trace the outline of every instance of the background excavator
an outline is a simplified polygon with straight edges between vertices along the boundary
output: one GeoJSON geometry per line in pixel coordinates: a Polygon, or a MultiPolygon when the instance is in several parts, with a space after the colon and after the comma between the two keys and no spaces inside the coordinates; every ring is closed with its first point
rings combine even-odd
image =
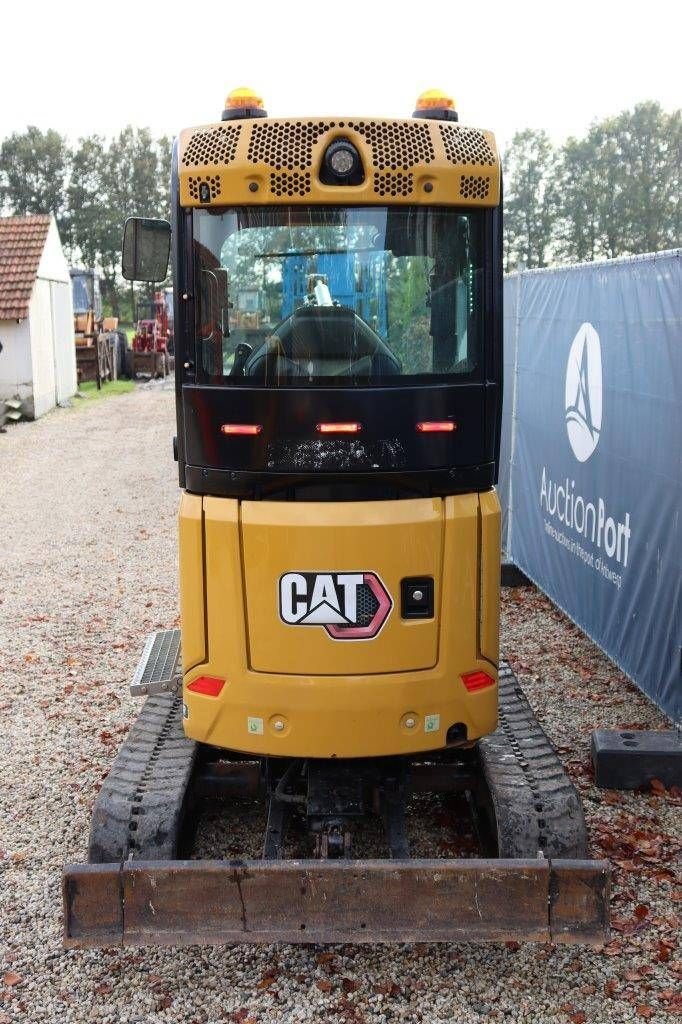
{"type": "Polygon", "coordinates": [[[118,317],[103,317],[99,274],[94,269],[72,268],[70,272],[74,313],[74,336],[78,382],[96,381],[98,389],[103,382],[115,380],[127,374],[126,358],[127,342],[125,333],[118,329],[118,317]]]}
{"type": "Polygon", "coordinates": [[[173,321],[173,298],[171,289],[154,290],[152,299],[137,302],[136,310],[136,323],[129,356],[130,368],[130,376],[147,375],[152,378],[167,376],[174,366],[173,321]]]}

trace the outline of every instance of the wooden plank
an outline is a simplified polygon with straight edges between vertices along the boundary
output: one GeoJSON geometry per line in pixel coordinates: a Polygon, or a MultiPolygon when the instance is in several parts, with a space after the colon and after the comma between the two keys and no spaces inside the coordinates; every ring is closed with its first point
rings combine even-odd
{"type": "Polygon", "coordinates": [[[66,866],[63,871],[62,884],[64,911],[64,933],[63,942],[66,947],[95,947],[121,945],[123,937],[123,914],[121,868],[118,864],[79,864],[66,866]]]}
{"type": "Polygon", "coordinates": [[[551,863],[550,890],[550,926],[552,941],[559,943],[586,943],[599,945],[608,941],[609,931],[610,866],[607,861],[583,861],[554,859],[551,863]]]}
{"type": "Polygon", "coordinates": [[[549,866],[547,862],[483,860],[347,861],[308,861],[245,862],[239,867],[220,861],[126,864],[123,874],[125,899],[125,945],[239,942],[339,942],[501,940],[511,937],[545,942],[549,940],[548,913],[549,866]]]}

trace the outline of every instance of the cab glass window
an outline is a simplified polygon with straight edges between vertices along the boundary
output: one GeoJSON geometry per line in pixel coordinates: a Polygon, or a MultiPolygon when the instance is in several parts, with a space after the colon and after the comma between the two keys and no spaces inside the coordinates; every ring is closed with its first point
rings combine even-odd
{"type": "Polygon", "coordinates": [[[483,269],[483,212],[430,207],[329,207],[277,206],[194,211],[194,257],[198,380],[205,383],[258,386],[397,386],[447,380],[477,380],[482,373],[483,269]]]}

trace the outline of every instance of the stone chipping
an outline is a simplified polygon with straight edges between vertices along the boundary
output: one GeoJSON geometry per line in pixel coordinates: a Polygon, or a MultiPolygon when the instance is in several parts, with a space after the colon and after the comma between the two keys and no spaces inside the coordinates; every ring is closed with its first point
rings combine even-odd
{"type": "MultiPolygon", "coordinates": [[[[508,1021],[541,1024],[623,1024],[645,1020],[666,1024],[680,1013],[679,899],[680,794],[656,786],[644,793],[615,793],[594,788],[589,756],[589,736],[593,727],[665,728],[666,720],[577,628],[533,587],[523,587],[503,594],[502,647],[584,799],[593,856],[609,856],[614,866],[613,939],[601,950],[501,943],[488,945],[292,946],[66,951],[61,946],[60,870],[65,861],[85,858],[91,804],[118,746],[135,716],[140,703],[128,694],[127,683],[147,633],[177,624],[175,519],[179,494],[170,444],[174,431],[172,382],[137,387],[131,394],[60,410],[36,422],[19,424],[0,437],[0,698],[0,1024],[167,1024],[272,1024],[319,1021],[358,1024],[508,1021]]],[[[422,798],[412,836],[419,850],[447,851],[457,837],[456,809],[422,798]]],[[[262,817],[251,809],[242,823],[210,813],[200,840],[234,856],[262,817]]]]}

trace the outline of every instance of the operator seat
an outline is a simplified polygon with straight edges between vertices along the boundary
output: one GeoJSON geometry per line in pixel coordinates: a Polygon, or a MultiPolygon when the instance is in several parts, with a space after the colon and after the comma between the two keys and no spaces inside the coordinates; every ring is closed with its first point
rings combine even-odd
{"type": "Polygon", "coordinates": [[[245,377],[263,379],[265,383],[292,382],[304,378],[339,377],[364,378],[370,382],[388,375],[395,375],[401,373],[401,364],[380,337],[350,307],[309,305],[298,308],[279,325],[267,341],[247,360],[244,370],[245,377]]]}

